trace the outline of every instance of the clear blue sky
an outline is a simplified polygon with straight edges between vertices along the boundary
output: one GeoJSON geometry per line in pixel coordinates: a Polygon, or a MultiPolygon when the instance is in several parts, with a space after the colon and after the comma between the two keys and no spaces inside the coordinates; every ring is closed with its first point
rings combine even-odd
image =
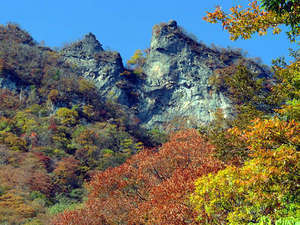
{"type": "Polygon", "coordinates": [[[193,0],[178,1],[170,0],[153,0],[149,1],[135,0],[46,0],[12,0],[6,1],[2,0],[1,3],[0,23],[14,22],[18,24],[32,35],[34,39],[39,42],[43,40],[47,46],[54,47],[61,47],[66,43],[70,43],[83,37],[84,34],[91,32],[95,34],[98,40],[102,43],[104,48],[118,51],[122,55],[124,62],[133,54],[136,49],[144,49],[150,47],[151,33],[153,25],[161,22],[166,22],[172,19],[176,20],[180,26],[184,27],[187,31],[196,35],[199,41],[203,41],[206,45],[214,44],[218,46],[225,47],[229,46],[234,47],[241,48],[248,52],[248,57],[260,57],[264,64],[270,65],[272,59],[281,56],[288,56],[288,48],[292,47],[296,48],[296,43],[292,46],[287,39],[284,33],[277,36],[270,35],[262,37],[256,37],[251,40],[241,40],[233,42],[229,40],[229,34],[222,30],[220,25],[206,23],[202,18],[208,10],[212,11],[216,5],[221,5],[223,9],[229,8],[234,3],[245,5],[248,0],[209,0],[205,1],[193,0]]]}

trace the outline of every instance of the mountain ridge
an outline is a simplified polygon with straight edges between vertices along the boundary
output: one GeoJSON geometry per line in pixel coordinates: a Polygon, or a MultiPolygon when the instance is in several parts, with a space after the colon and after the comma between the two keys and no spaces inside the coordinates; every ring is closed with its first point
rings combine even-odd
{"type": "MultiPolygon", "coordinates": [[[[60,61],[57,66],[72,67],[73,73],[95,83],[102,101],[113,100],[131,112],[139,119],[142,126],[148,128],[162,128],[164,124],[184,117],[191,126],[207,123],[213,120],[216,110],[222,109],[226,118],[234,115],[234,111],[230,99],[221,92],[215,90],[209,81],[215,70],[228,66],[238,64],[242,59],[249,69],[262,77],[270,76],[268,69],[250,60],[244,58],[239,51],[222,49],[218,50],[210,48],[203,44],[199,43],[189,36],[175,21],[171,20],[167,23],[162,23],[153,27],[151,43],[147,53],[144,57],[139,73],[125,66],[120,53],[104,50],[94,34],[89,33],[80,40],[71,44],[56,52],[46,47],[38,46],[30,35],[16,26],[10,24],[5,31],[0,32],[0,41],[6,41],[13,38],[22,46],[29,48],[38,47],[34,50],[39,54],[56,54],[60,61]]],[[[0,86],[15,90],[21,89],[11,81],[12,75],[7,75],[5,79],[0,80],[0,86]]]]}

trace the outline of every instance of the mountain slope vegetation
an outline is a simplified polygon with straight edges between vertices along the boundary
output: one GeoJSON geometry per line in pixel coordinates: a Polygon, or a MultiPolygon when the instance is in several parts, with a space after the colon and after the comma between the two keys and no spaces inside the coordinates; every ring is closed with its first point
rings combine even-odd
{"type": "MultiPolygon", "coordinates": [[[[275,60],[271,75],[265,76],[253,69],[254,64],[238,55],[227,55],[225,50],[222,55],[207,48],[182,34],[175,21],[155,26],[154,35],[162,40],[147,56],[138,51],[129,62],[127,68],[123,67],[120,56],[116,53],[104,51],[91,33],[85,39],[59,52],[40,45],[25,31],[15,24],[0,25],[0,224],[27,225],[52,224],[57,225],[164,224],[226,224],[239,225],[296,224],[300,221],[299,212],[299,85],[300,68],[299,55],[292,51],[294,62],[286,63],[281,59],[275,60]],[[146,128],[140,125],[144,114],[135,111],[135,103],[147,98],[158,116],[161,108],[167,110],[167,104],[156,106],[160,101],[150,102],[156,92],[169,93],[171,97],[179,96],[175,89],[190,91],[189,79],[205,83],[209,89],[201,93],[222,93],[231,103],[230,115],[220,108],[213,112],[213,120],[206,123],[195,123],[185,117],[176,117],[160,130],[155,126],[146,128]],[[202,77],[186,76],[183,84],[171,82],[154,91],[147,85],[161,77],[149,78],[146,72],[153,73],[155,67],[158,74],[165,75],[157,63],[159,58],[169,59],[170,48],[176,53],[184,51],[192,46],[196,49],[191,49],[192,62],[201,61],[196,67],[206,75],[202,77]],[[99,65],[98,80],[89,79],[99,65]],[[216,63],[206,55],[207,51],[216,56],[216,63]],[[128,105],[119,103],[130,98],[128,105]],[[113,70],[114,77],[107,76],[113,70]],[[89,63],[93,64],[92,68],[86,67],[89,63]],[[89,48],[91,43],[97,48],[89,48]],[[115,93],[107,93],[112,88],[115,93]],[[109,82],[113,87],[106,86],[109,82]]],[[[254,1],[245,9],[237,13],[240,7],[233,7],[231,16],[217,8],[215,12],[206,14],[209,22],[222,22],[234,39],[241,37],[247,39],[255,32],[265,32],[269,26],[277,29],[276,24],[284,24],[290,27],[289,37],[292,42],[298,34],[296,24],[299,7],[296,1],[286,1],[291,15],[275,6],[279,1],[264,0],[264,10],[254,1]],[[258,20],[249,27],[246,22],[248,17],[256,16],[258,20]],[[260,23],[265,17],[269,23],[260,23]]],[[[172,66],[179,62],[174,60],[172,66]]]]}

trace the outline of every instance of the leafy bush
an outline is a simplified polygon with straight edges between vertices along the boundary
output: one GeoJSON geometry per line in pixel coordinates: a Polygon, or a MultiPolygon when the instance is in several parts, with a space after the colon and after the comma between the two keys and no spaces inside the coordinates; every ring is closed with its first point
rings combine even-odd
{"type": "Polygon", "coordinates": [[[56,113],[56,118],[58,121],[60,125],[67,126],[72,126],[76,125],[78,117],[78,112],[76,110],[72,109],[65,108],[63,107],[64,108],[59,108],[56,113]]]}
{"type": "Polygon", "coordinates": [[[81,204],[75,203],[56,203],[56,204],[48,208],[48,213],[52,216],[53,216],[57,214],[61,213],[65,211],[77,209],[80,205],[81,204]]]}

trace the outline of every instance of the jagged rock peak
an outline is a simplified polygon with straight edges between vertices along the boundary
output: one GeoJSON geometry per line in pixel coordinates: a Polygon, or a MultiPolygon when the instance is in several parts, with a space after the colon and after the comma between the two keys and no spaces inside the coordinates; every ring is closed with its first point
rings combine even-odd
{"type": "Polygon", "coordinates": [[[195,38],[191,37],[187,33],[182,27],[178,26],[176,20],[172,20],[167,23],[162,23],[158,24],[153,27],[151,43],[150,49],[157,50],[161,52],[168,52],[168,54],[176,54],[182,50],[184,48],[188,48],[188,46],[192,46],[194,47],[202,45],[196,42],[195,38]]]}
{"type": "Polygon", "coordinates": [[[100,43],[96,38],[96,37],[93,33],[89,32],[91,33],[86,34],[83,39],[82,42],[91,47],[93,47],[94,50],[99,51],[103,51],[102,45],[100,43]]]}
{"type": "Polygon", "coordinates": [[[97,40],[95,35],[91,33],[87,33],[82,40],[72,43],[71,45],[64,48],[63,47],[62,54],[65,56],[69,57],[88,58],[94,57],[96,53],[98,53],[104,51],[100,42],[97,40]]]}
{"type": "Polygon", "coordinates": [[[174,20],[170,20],[168,24],[169,27],[172,27],[177,28],[177,22],[174,20]]]}
{"type": "Polygon", "coordinates": [[[178,28],[177,23],[175,20],[170,20],[169,22],[165,24],[164,23],[160,24],[162,25],[162,31],[161,29],[162,33],[160,34],[164,35],[168,35],[167,34],[175,32],[178,28]]]}

